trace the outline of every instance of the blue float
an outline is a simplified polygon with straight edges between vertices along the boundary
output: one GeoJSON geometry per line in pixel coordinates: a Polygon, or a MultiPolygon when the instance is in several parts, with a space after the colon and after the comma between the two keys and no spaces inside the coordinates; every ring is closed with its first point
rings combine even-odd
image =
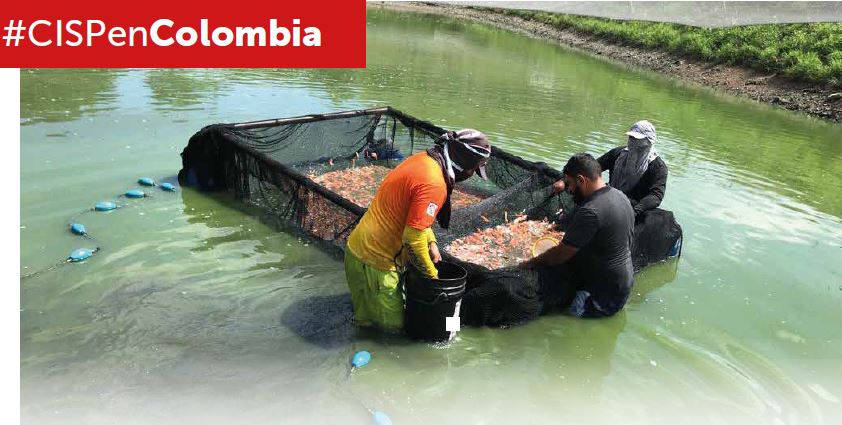
{"type": "Polygon", "coordinates": [[[126,191],[124,195],[129,198],[143,198],[146,194],[142,191],[137,189],[134,189],[126,191]]]}
{"type": "Polygon", "coordinates": [[[68,258],[70,262],[80,262],[85,260],[93,255],[93,251],[85,248],[81,248],[73,251],[68,258]]]}
{"type": "Polygon", "coordinates": [[[392,422],[388,416],[384,412],[378,411],[372,411],[372,420],[375,425],[392,425],[392,422]]]}
{"type": "Polygon", "coordinates": [[[172,192],[176,190],[175,186],[173,184],[169,183],[162,183],[160,186],[163,190],[172,192]]]}
{"type": "Polygon", "coordinates": [[[85,235],[87,234],[86,229],[84,225],[79,223],[72,223],[70,227],[71,232],[77,235],[85,235]]]}
{"type": "Polygon", "coordinates": [[[352,359],[352,365],[356,368],[360,368],[366,365],[370,362],[371,358],[371,353],[367,351],[363,350],[355,353],[352,359]]]}
{"type": "Polygon", "coordinates": [[[145,186],[155,186],[155,182],[154,179],[147,177],[142,177],[138,179],[138,183],[145,186]]]}
{"type": "Polygon", "coordinates": [[[95,210],[98,211],[110,211],[117,208],[117,206],[114,202],[102,201],[104,202],[100,202],[95,205],[95,210]]]}

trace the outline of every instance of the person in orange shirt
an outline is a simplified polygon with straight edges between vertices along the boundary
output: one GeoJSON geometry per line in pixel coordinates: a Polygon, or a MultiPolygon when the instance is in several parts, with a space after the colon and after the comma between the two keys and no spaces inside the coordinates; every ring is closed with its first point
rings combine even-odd
{"type": "Polygon", "coordinates": [[[403,299],[397,288],[399,277],[397,267],[399,262],[407,262],[428,277],[438,277],[435,265],[441,258],[431,226],[437,220],[442,228],[448,228],[450,217],[450,197],[454,183],[465,180],[475,173],[486,180],[485,167],[492,151],[487,138],[483,133],[472,129],[464,129],[456,132],[448,132],[439,137],[432,148],[412,155],[390,172],[381,184],[369,208],[349,237],[345,252],[345,269],[356,321],[360,326],[375,326],[388,330],[400,330],[403,326],[403,299]]]}

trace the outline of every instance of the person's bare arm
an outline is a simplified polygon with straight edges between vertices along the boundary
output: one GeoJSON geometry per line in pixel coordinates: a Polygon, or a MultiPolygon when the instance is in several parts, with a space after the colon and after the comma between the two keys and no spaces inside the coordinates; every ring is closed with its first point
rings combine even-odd
{"type": "Polygon", "coordinates": [[[566,244],[563,242],[558,245],[548,250],[542,254],[518,265],[519,268],[532,268],[538,266],[552,266],[564,264],[568,261],[577,253],[579,249],[570,245],[566,244]]]}
{"type": "Polygon", "coordinates": [[[427,237],[430,257],[434,264],[442,261],[442,257],[438,248],[437,242],[435,234],[431,228],[429,228],[425,230],[427,237]]]}
{"type": "Polygon", "coordinates": [[[576,211],[573,217],[570,227],[565,233],[564,237],[559,245],[532,259],[520,264],[519,268],[530,268],[538,266],[553,266],[563,264],[570,260],[577,253],[580,248],[588,244],[598,229],[598,218],[593,210],[586,208],[581,208],[576,211]]]}

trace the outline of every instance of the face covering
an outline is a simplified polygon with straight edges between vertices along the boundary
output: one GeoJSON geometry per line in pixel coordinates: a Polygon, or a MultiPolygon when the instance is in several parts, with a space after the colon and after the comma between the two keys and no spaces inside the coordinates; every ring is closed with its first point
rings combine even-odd
{"type": "MultiPolygon", "coordinates": [[[[469,129],[464,129],[457,132],[448,132],[442,135],[435,141],[435,145],[426,151],[438,163],[444,174],[448,195],[445,202],[437,216],[438,223],[443,229],[448,229],[451,213],[451,201],[450,196],[452,192],[454,183],[466,180],[474,174],[474,168],[481,164],[485,164],[490,156],[491,150],[485,135],[475,130],[469,129]],[[471,171],[465,171],[462,163],[471,165],[471,171]],[[451,155],[451,144],[456,147],[451,155]]],[[[485,178],[482,168],[478,168],[480,177],[485,178]]]]}
{"type": "MultiPolygon", "coordinates": [[[[456,145],[457,153],[462,151],[461,155],[453,156],[450,153],[449,145],[446,143],[443,150],[446,163],[448,166],[448,171],[455,182],[460,182],[466,180],[475,174],[474,168],[467,170],[465,166],[462,165],[462,161],[466,160],[465,156],[471,156],[475,150],[473,149],[469,150],[463,145],[456,145]]],[[[470,157],[470,160],[475,161],[482,156],[475,157],[470,157]]],[[[473,168],[476,167],[476,163],[472,163],[473,168]]]]}
{"type": "Polygon", "coordinates": [[[611,172],[611,176],[610,185],[626,193],[636,185],[648,169],[648,165],[657,157],[657,153],[649,139],[637,139],[630,136],[627,146],[619,155],[611,172]]]}
{"type": "Polygon", "coordinates": [[[471,177],[474,173],[473,171],[469,172],[467,172],[463,170],[454,170],[454,178],[455,182],[459,182],[464,181],[471,177]]]}

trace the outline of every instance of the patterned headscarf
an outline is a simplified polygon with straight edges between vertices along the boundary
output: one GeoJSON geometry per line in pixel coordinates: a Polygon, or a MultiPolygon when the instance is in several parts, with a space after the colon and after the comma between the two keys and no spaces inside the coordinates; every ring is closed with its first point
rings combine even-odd
{"type": "Polygon", "coordinates": [[[489,160],[491,152],[491,147],[487,138],[483,133],[473,129],[464,129],[457,131],[450,131],[443,134],[435,141],[435,145],[427,150],[428,155],[438,162],[443,171],[447,188],[447,199],[437,215],[437,221],[442,228],[448,229],[451,213],[451,202],[450,198],[455,180],[455,172],[465,170],[476,169],[478,175],[483,179],[487,179],[485,165],[489,160]]]}

